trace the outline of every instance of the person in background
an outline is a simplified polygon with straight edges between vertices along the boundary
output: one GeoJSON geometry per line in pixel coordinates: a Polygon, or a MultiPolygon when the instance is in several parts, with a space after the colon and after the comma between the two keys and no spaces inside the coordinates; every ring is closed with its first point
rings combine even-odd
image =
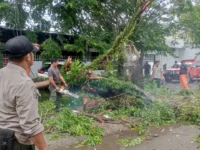
{"type": "Polygon", "coordinates": [[[64,65],[63,65],[66,73],[67,75],[70,71],[70,67],[72,63],[72,59],[71,56],[68,56],[67,60],[65,60],[64,65]]]}
{"type": "Polygon", "coordinates": [[[151,67],[149,63],[148,65],[148,61],[146,61],[143,67],[145,76],[148,77],[150,74],[151,67]]]}
{"type": "Polygon", "coordinates": [[[18,36],[11,39],[5,44],[5,52],[8,57],[9,61],[6,67],[0,69],[0,131],[0,149],[4,147],[7,150],[35,150],[35,145],[40,150],[47,150],[48,148],[46,143],[44,139],[43,132],[44,128],[39,119],[38,110],[38,102],[39,92],[31,79],[27,74],[26,70],[32,66],[34,62],[34,54],[33,52],[34,48],[31,42],[24,36],[18,36]]]}
{"type": "Polygon", "coordinates": [[[93,74],[91,70],[88,70],[87,72],[87,76],[86,76],[88,80],[93,80],[100,79],[103,78],[95,74],[93,74]]]}
{"type": "Polygon", "coordinates": [[[130,41],[127,43],[127,47],[125,51],[126,56],[127,60],[127,72],[128,80],[132,80],[131,79],[133,73],[133,69],[136,68],[136,64],[138,60],[140,57],[140,55],[133,43],[134,42],[130,41]]]}
{"type": "Polygon", "coordinates": [[[152,79],[156,81],[157,85],[157,86],[159,89],[161,85],[161,81],[163,78],[163,68],[160,64],[160,63],[159,59],[157,62],[156,60],[152,69],[153,73],[152,71],[152,79]]]}
{"type": "Polygon", "coordinates": [[[58,66],[58,59],[52,59],[51,61],[51,65],[49,69],[48,70],[48,75],[50,84],[49,85],[49,89],[51,94],[50,96],[50,100],[55,100],[56,108],[56,112],[60,112],[60,105],[62,97],[62,95],[61,94],[57,92],[60,88],[59,86],[60,84],[60,80],[64,85],[64,87],[67,87],[67,85],[62,75],[61,75],[59,70],[57,66],[58,66]]]}
{"type": "Polygon", "coordinates": [[[189,90],[189,88],[187,78],[187,66],[186,66],[184,61],[181,61],[181,63],[179,75],[181,87],[185,89],[189,90]]]}
{"type": "Polygon", "coordinates": [[[172,67],[175,68],[179,68],[180,67],[177,62],[176,60],[174,64],[172,67]]]}
{"type": "Polygon", "coordinates": [[[163,70],[166,71],[167,67],[167,66],[166,62],[163,66],[163,70]]]}

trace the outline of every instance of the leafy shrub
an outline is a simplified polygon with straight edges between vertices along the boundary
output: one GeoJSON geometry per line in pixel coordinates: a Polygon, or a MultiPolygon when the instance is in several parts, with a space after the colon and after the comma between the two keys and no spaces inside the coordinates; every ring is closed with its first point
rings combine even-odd
{"type": "Polygon", "coordinates": [[[73,113],[71,109],[67,108],[68,107],[63,108],[61,113],[54,113],[55,106],[53,102],[49,101],[44,101],[46,102],[41,102],[39,105],[39,113],[42,118],[42,120],[46,130],[45,131],[49,133],[54,133],[53,136],[59,138],[57,137],[63,136],[64,133],[68,133],[74,136],[80,136],[87,135],[87,137],[83,143],[84,144],[93,145],[93,146],[102,142],[101,137],[102,139],[103,133],[103,129],[100,128],[92,125],[93,120],[84,116],[76,114],[73,113]]]}
{"type": "Polygon", "coordinates": [[[56,42],[57,41],[55,41],[50,38],[46,40],[42,43],[42,46],[41,44],[42,50],[41,57],[46,60],[51,60],[53,58],[57,58],[61,56],[62,54],[61,50],[59,46],[56,42]]]}
{"type": "Polygon", "coordinates": [[[176,114],[178,119],[184,121],[188,121],[194,124],[199,125],[200,125],[200,103],[199,99],[191,99],[188,97],[189,98],[188,100],[179,102],[179,108],[178,108],[179,110],[177,114],[176,114]]]}
{"type": "Polygon", "coordinates": [[[70,72],[67,74],[66,74],[64,66],[61,69],[61,73],[63,76],[67,84],[73,87],[74,86],[79,86],[85,82],[86,78],[86,74],[84,74],[84,73],[78,76],[77,76],[83,68],[85,66],[78,60],[74,60],[70,66],[70,72]]]}
{"type": "Polygon", "coordinates": [[[146,82],[145,80],[144,89],[145,91],[150,92],[155,95],[162,96],[167,96],[171,94],[169,90],[168,89],[163,87],[157,88],[157,83],[155,81],[151,80],[147,80],[146,82]]]}
{"type": "Polygon", "coordinates": [[[137,110],[134,114],[135,117],[142,117],[143,119],[143,123],[146,125],[158,125],[156,126],[163,124],[169,124],[173,122],[175,122],[175,116],[173,108],[166,103],[164,102],[154,102],[152,105],[141,110],[142,109],[137,109],[137,110]]]}

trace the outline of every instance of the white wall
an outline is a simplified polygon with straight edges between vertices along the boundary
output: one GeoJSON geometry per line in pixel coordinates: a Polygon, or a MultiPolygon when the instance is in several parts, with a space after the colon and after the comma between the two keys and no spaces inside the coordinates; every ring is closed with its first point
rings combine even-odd
{"type": "Polygon", "coordinates": [[[175,51],[175,55],[179,57],[177,58],[175,58],[170,55],[164,56],[160,55],[156,56],[156,60],[160,60],[162,65],[165,65],[163,64],[167,63],[167,68],[169,68],[174,64],[175,60],[179,62],[182,60],[187,59],[193,59],[195,57],[196,53],[199,53],[200,52],[200,48],[196,48],[188,47],[187,48],[177,49],[175,51]]]}
{"type": "Polygon", "coordinates": [[[34,61],[34,65],[32,66],[31,67],[31,75],[30,73],[31,77],[32,78],[37,77],[37,74],[38,68],[39,70],[42,66],[42,61],[34,61]]]}

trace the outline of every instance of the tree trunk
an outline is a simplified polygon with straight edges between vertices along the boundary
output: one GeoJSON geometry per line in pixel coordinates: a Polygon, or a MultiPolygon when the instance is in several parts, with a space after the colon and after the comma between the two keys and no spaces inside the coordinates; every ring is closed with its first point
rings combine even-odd
{"type": "Polygon", "coordinates": [[[113,43],[111,48],[108,52],[103,55],[100,56],[96,59],[87,67],[84,69],[96,69],[104,67],[106,69],[109,64],[110,66],[111,62],[109,61],[116,57],[117,54],[120,54],[121,49],[123,49],[124,43],[125,41],[126,43],[129,37],[132,33],[134,30],[138,20],[142,14],[146,9],[154,0],[148,0],[145,2],[141,1],[137,3],[138,7],[136,9],[135,14],[130,20],[129,22],[124,29],[116,38],[113,43]]]}

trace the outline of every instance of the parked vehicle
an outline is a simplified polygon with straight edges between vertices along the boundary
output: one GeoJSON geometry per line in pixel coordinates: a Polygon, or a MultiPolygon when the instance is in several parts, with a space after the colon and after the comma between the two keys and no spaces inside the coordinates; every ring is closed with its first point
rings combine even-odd
{"type": "Polygon", "coordinates": [[[169,68],[167,69],[166,69],[163,75],[165,79],[166,82],[177,81],[179,80],[179,74],[180,68],[169,68]]]}
{"type": "MultiPolygon", "coordinates": [[[[164,77],[167,83],[168,82],[175,81],[179,81],[179,77],[180,65],[182,63],[178,63],[179,67],[175,68],[171,67],[173,68],[170,68],[166,69],[166,70],[163,75],[164,75],[164,77]]],[[[187,60],[182,60],[184,61],[186,66],[188,67],[188,72],[190,67],[193,63],[194,61],[194,59],[189,59],[187,60]]]]}
{"type": "Polygon", "coordinates": [[[191,60],[192,62],[190,66],[188,68],[188,81],[191,82],[198,78],[200,78],[200,56],[196,56],[198,57],[195,57],[195,59],[191,60]]]}
{"type": "MultiPolygon", "coordinates": [[[[48,70],[51,65],[51,64],[52,63],[48,62],[46,63],[39,69],[38,70],[37,76],[43,78],[48,78],[48,70]]],[[[63,66],[64,62],[58,62],[58,67],[59,69],[63,66]]]]}
{"type": "MultiPolygon", "coordinates": [[[[43,78],[48,78],[48,70],[51,65],[51,64],[52,63],[49,62],[45,63],[39,70],[38,68],[37,76],[43,78]]],[[[93,73],[97,75],[100,75],[105,74],[105,70],[92,70],[93,73]]],[[[64,65],[64,61],[59,61],[58,64],[58,69],[59,69],[64,65]]],[[[82,64],[85,66],[87,66],[92,62],[86,62],[82,64]]]]}

